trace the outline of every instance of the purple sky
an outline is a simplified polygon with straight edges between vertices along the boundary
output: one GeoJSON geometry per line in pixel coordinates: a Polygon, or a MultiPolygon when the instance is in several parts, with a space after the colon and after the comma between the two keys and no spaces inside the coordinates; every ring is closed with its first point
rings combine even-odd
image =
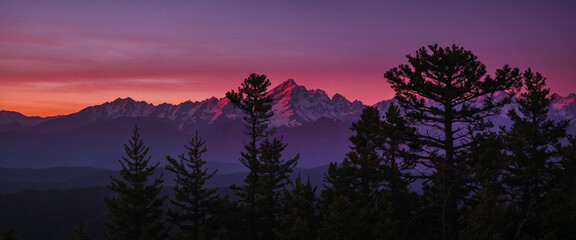
{"type": "Polygon", "coordinates": [[[202,100],[212,96],[223,97],[225,92],[237,88],[243,79],[253,72],[267,74],[275,86],[289,78],[306,87],[326,90],[330,95],[336,93],[371,104],[393,97],[393,92],[382,76],[389,69],[406,62],[405,55],[412,54],[421,46],[437,43],[443,46],[456,44],[472,51],[487,66],[490,73],[506,64],[523,69],[530,67],[548,77],[548,86],[563,96],[576,91],[576,1],[509,0],[497,1],[220,1],[65,1],[23,1],[1,0],[0,5],[0,109],[18,111],[28,115],[51,115],[72,113],[88,106],[127,96],[157,104],[167,102],[176,104],[188,100],[202,100]]]}

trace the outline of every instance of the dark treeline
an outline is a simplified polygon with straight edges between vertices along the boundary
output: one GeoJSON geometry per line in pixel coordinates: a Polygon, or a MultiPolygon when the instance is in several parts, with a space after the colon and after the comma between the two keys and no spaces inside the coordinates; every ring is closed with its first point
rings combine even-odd
{"type": "MultiPolygon", "coordinates": [[[[228,92],[225,96],[244,113],[245,133],[248,138],[240,155],[240,161],[249,171],[243,183],[231,186],[232,195],[222,196],[204,185],[217,171],[205,169],[202,154],[207,151],[204,140],[197,133],[185,147],[186,152],[174,158],[169,156],[166,169],[176,174],[174,194],[169,200],[161,194],[163,177],[151,179],[159,164],[151,164],[137,127],[129,143],[125,145],[126,156],[121,159],[120,179],[112,179],[109,188],[117,194],[106,198],[109,214],[107,238],[112,239],[576,239],[576,137],[566,134],[569,121],[553,121],[548,118],[551,95],[541,74],[504,66],[491,76],[473,53],[455,45],[444,48],[433,45],[418,50],[414,56],[408,55],[408,63],[389,70],[384,76],[396,92],[398,104],[391,104],[384,114],[369,106],[363,111],[360,120],[351,125],[354,135],[350,137],[350,150],[343,160],[332,162],[324,176],[324,186],[321,192],[306,179],[289,177],[300,156],[284,157],[282,153],[286,146],[269,125],[272,98],[266,94],[270,82],[265,75],[250,74],[237,90],[228,92]],[[510,104],[514,95],[518,106],[506,113],[513,123],[510,127],[495,126],[489,117],[501,114],[502,108],[510,104]]],[[[76,230],[77,239],[90,239],[80,228],[76,230]]],[[[13,239],[11,229],[2,235],[2,239],[13,239]]]]}

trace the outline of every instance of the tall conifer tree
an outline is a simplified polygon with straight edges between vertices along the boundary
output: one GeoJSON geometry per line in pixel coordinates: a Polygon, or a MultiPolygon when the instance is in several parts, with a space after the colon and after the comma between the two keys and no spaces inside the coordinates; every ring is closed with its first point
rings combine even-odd
{"type": "Polygon", "coordinates": [[[169,220],[180,228],[182,237],[189,239],[198,239],[200,230],[213,215],[217,200],[216,189],[205,188],[206,181],[216,174],[217,170],[210,173],[203,166],[207,163],[202,158],[202,154],[207,151],[205,145],[206,141],[196,133],[189,143],[185,147],[188,153],[179,155],[177,160],[167,155],[168,164],[165,169],[176,174],[174,190],[175,196],[171,203],[176,207],[173,209],[169,209],[167,213],[169,220]]]}
{"type": "Polygon", "coordinates": [[[284,200],[283,200],[286,213],[284,215],[281,228],[279,232],[279,239],[284,240],[311,240],[316,239],[316,234],[319,223],[318,218],[318,199],[316,195],[316,187],[311,185],[309,177],[305,184],[299,174],[295,181],[291,185],[291,189],[286,191],[284,200]]]}
{"type": "Polygon", "coordinates": [[[545,198],[545,207],[546,211],[545,215],[549,228],[547,231],[550,236],[553,232],[555,239],[576,239],[576,215],[576,178],[573,176],[576,176],[576,136],[572,135],[568,135],[568,143],[561,150],[562,155],[559,168],[556,168],[554,186],[549,197],[545,198]]]}
{"type": "Polygon", "coordinates": [[[382,178],[383,177],[379,167],[381,162],[382,132],[382,122],[378,110],[372,107],[367,107],[362,113],[360,120],[352,124],[352,130],[356,133],[349,138],[352,145],[343,162],[339,164],[335,163],[331,163],[328,170],[324,178],[325,191],[323,191],[324,199],[330,201],[338,195],[343,195],[349,198],[353,202],[358,203],[359,206],[366,206],[370,205],[374,208],[374,203],[369,203],[380,187],[382,178]]]}
{"type": "Polygon", "coordinates": [[[290,174],[297,163],[299,155],[294,158],[286,160],[282,160],[282,152],[287,145],[282,143],[280,139],[274,138],[271,140],[267,137],[260,145],[261,150],[260,161],[261,161],[260,190],[259,190],[261,197],[257,202],[260,209],[262,220],[261,226],[263,231],[262,235],[264,239],[277,238],[274,233],[281,227],[280,222],[284,217],[279,214],[283,213],[282,199],[285,192],[285,186],[291,182],[290,178],[290,174]]]}
{"type": "Polygon", "coordinates": [[[163,239],[167,236],[163,216],[163,204],[168,196],[160,196],[160,192],[162,188],[162,175],[155,179],[150,179],[154,173],[159,164],[150,165],[150,156],[148,156],[149,147],[146,147],[140,137],[139,129],[136,125],[128,144],[124,144],[124,148],[127,156],[123,156],[119,161],[122,167],[120,171],[120,180],[112,177],[108,188],[113,191],[116,195],[111,197],[106,196],[105,201],[108,207],[110,221],[106,223],[109,239],[137,240],[152,239],[163,239]]]}
{"type": "Polygon", "coordinates": [[[382,186],[383,175],[381,170],[382,123],[378,109],[372,107],[368,107],[363,110],[360,120],[352,124],[352,130],[356,133],[349,138],[351,143],[351,150],[341,164],[332,163],[324,179],[326,188],[323,192],[323,217],[320,237],[324,239],[331,237],[339,233],[334,231],[340,224],[353,221],[357,223],[353,229],[341,229],[342,237],[355,235],[361,239],[373,239],[372,229],[375,221],[374,214],[377,207],[378,193],[382,186]],[[346,205],[352,205],[357,212],[353,215],[333,212],[339,210],[346,205]]]}
{"type": "Polygon", "coordinates": [[[468,193],[466,186],[471,177],[469,175],[471,166],[467,163],[469,148],[474,142],[474,135],[492,126],[487,117],[497,114],[501,106],[509,103],[509,98],[495,99],[494,94],[503,90],[508,90],[518,85],[520,79],[518,69],[512,69],[507,66],[497,71],[495,78],[486,75],[486,67],[469,51],[455,45],[444,48],[432,45],[427,48],[423,47],[417,51],[415,56],[407,55],[409,64],[404,64],[391,69],[384,75],[395,91],[399,102],[409,120],[423,129],[416,132],[417,141],[424,148],[418,163],[434,170],[428,177],[432,181],[431,192],[439,197],[438,221],[439,233],[443,239],[456,239],[463,220],[462,202],[468,193]]]}
{"type": "Polygon", "coordinates": [[[502,174],[506,165],[506,159],[504,153],[505,145],[501,135],[494,132],[483,134],[479,134],[475,145],[471,146],[470,150],[472,154],[471,162],[475,171],[474,180],[475,184],[471,194],[472,200],[470,204],[471,209],[466,219],[467,223],[465,227],[459,234],[459,239],[508,239],[512,238],[511,234],[513,227],[510,223],[509,205],[510,199],[506,194],[506,190],[502,182],[502,174]]]}
{"type": "Polygon", "coordinates": [[[519,105],[519,113],[513,110],[507,114],[514,123],[510,130],[505,132],[505,140],[507,153],[509,158],[508,165],[504,174],[504,181],[510,190],[510,194],[516,214],[516,237],[521,238],[525,236],[542,237],[542,233],[546,232],[542,215],[545,208],[544,200],[553,188],[553,184],[555,176],[555,170],[558,166],[557,161],[561,153],[560,140],[566,137],[566,131],[569,121],[558,122],[548,119],[548,110],[552,100],[549,89],[545,88],[545,79],[540,73],[533,73],[529,68],[523,75],[526,91],[521,93],[517,100],[519,105]]]}
{"type": "Polygon", "coordinates": [[[281,140],[273,136],[273,132],[269,127],[269,119],[273,116],[272,105],[272,97],[266,93],[271,84],[265,75],[260,75],[253,73],[242,83],[237,92],[227,92],[226,96],[232,104],[244,112],[246,116],[243,118],[246,125],[246,134],[251,138],[244,146],[245,151],[241,153],[240,162],[249,169],[244,186],[233,186],[246,212],[247,238],[252,239],[268,239],[277,238],[274,233],[279,224],[278,208],[284,187],[289,183],[289,175],[297,163],[299,156],[286,160],[282,159],[282,152],[286,146],[281,140]]]}
{"type": "Polygon", "coordinates": [[[352,124],[352,130],[356,133],[350,137],[351,150],[341,164],[331,163],[324,179],[326,189],[322,192],[323,200],[323,216],[322,237],[333,236],[330,229],[337,229],[340,223],[353,221],[358,223],[354,229],[347,229],[345,235],[355,232],[356,237],[364,239],[374,239],[378,236],[385,238],[398,236],[392,231],[408,233],[407,222],[416,222],[408,216],[412,214],[410,208],[415,208],[415,195],[410,193],[408,188],[410,180],[405,171],[414,165],[407,160],[407,137],[415,130],[409,127],[396,106],[392,103],[386,114],[386,120],[381,120],[380,113],[376,108],[368,107],[363,110],[360,120],[352,124]],[[358,212],[353,215],[332,212],[345,205],[352,205],[358,212]],[[396,209],[402,209],[397,211],[392,211],[392,205],[396,209]],[[338,216],[345,219],[332,219],[338,216]],[[397,224],[392,224],[395,220],[397,224]]]}
{"type": "Polygon", "coordinates": [[[232,91],[226,93],[226,97],[230,100],[233,105],[241,110],[245,115],[243,119],[246,125],[246,129],[245,133],[250,137],[250,141],[244,144],[244,150],[241,154],[240,162],[250,170],[244,181],[245,185],[240,187],[232,186],[236,191],[245,210],[247,229],[247,237],[253,239],[258,239],[259,209],[256,203],[260,197],[259,192],[261,170],[262,166],[259,160],[260,151],[259,146],[263,138],[267,136],[268,132],[269,118],[274,115],[271,109],[272,97],[267,94],[267,89],[271,84],[269,79],[264,75],[260,75],[253,73],[247,78],[246,78],[238,89],[238,92],[232,91]]]}
{"type": "Polygon", "coordinates": [[[382,151],[382,135],[383,127],[379,112],[376,108],[368,107],[363,110],[360,120],[352,124],[352,130],[356,133],[349,138],[352,145],[350,152],[346,154],[347,158],[343,161],[349,162],[350,167],[354,168],[356,181],[358,194],[359,199],[355,199],[359,206],[366,207],[369,212],[369,209],[377,207],[375,200],[378,192],[382,186],[383,175],[380,168],[382,151]]]}
{"type": "Polygon", "coordinates": [[[421,233],[425,232],[425,228],[420,211],[420,197],[410,188],[410,184],[415,180],[414,158],[411,148],[415,148],[419,146],[409,146],[411,137],[413,136],[416,129],[410,126],[401,113],[399,108],[393,103],[389,105],[382,122],[381,143],[380,148],[382,152],[381,161],[379,165],[379,169],[382,176],[378,198],[376,199],[377,213],[375,213],[377,220],[375,230],[375,235],[379,239],[416,239],[424,237],[421,233]]]}
{"type": "Polygon", "coordinates": [[[384,175],[384,179],[385,185],[383,189],[392,192],[396,192],[406,190],[408,186],[414,179],[414,172],[410,173],[409,170],[414,170],[415,161],[413,152],[410,148],[417,148],[420,146],[409,144],[416,144],[411,141],[417,129],[408,125],[409,124],[402,115],[396,104],[392,103],[387,110],[382,125],[381,141],[382,161],[380,167],[384,175]]]}

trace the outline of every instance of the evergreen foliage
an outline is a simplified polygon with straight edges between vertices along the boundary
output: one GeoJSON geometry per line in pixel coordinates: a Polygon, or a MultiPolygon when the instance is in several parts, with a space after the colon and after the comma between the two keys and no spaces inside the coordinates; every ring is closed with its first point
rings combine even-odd
{"type": "Polygon", "coordinates": [[[269,127],[269,120],[274,114],[271,109],[272,96],[267,95],[267,89],[271,84],[265,75],[260,75],[253,73],[242,83],[237,92],[232,91],[227,92],[226,96],[234,106],[240,109],[246,115],[243,119],[247,127],[245,133],[251,138],[244,146],[245,151],[241,153],[240,162],[250,170],[244,181],[245,185],[241,186],[232,186],[240,200],[240,204],[244,212],[246,227],[246,239],[269,239],[278,238],[275,234],[279,227],[279,220],[283,216],[278,216],[281,196],[284,192],[284,188],[289,182],[289,175],[297,163],[299,155],[287,160],[282,159],[281,152],[287,147],[281,140],[273,136],[273,132],[269,127]]]}
{"type": "Polygon", "coordinates": [[[284,219],[281,220],[282,224],[278,233],[279,239],[286,240],[311,240],[316,239],[316,232],[319,224],[318,213],[318,198],[316,195],[316,191],[317,187],[311,185],[309,177],[306,183],[303,183],[300,175],[299,175],[291,185],[291,190],[286,190],[283,206],[285,206],[284,219]]]}
{"type": "Polygon", "coordinates": [[[187,239],[198,239],[201,228],[213,217],[217,199],[216,193],[216,189],[209,189],[205,188],[205,184],[217,171],[208,173],[208,169],[202,168],[206,162],[202,158],[202,154],[207,151],[205,145],[206,141],[196,133],[188,144],[184,146],[188,153],[179,155],[177,159],[167,156],[168,163],[166,169],[176,174],[174,190],[174,199],[170,201],[175,207],[167,210],[167,214],[169,221],[178,226],[181,235],[187,239]]]}
{"type": "Polygon", "coordinates": [[[428,188],[434,195],[433,199],[438,199],[437,222],[443,239],[456,239],[465,215],[462,207],[468,192],[473,170],[469,162],[469,147],[475,144],[475,134],[487,130],[493,124],[486,118],[499,113],[500,108],[510,102],[510,98],[504,97],[499,100],[494,97],[497,92],[512,90],[519,85],[520,78],[518,69],[512,69],[507,66],[497,71],[495,77],[485,76],[486,68],[473,53],[455,45],[443,49],[434,44],[417,51],[415,56],[407,56],[409,64],[403,64],[386,72],[385,77],[396,92],[397,98],[401,106],[406,112],[406,116],[411,122],[425,128],[415,132],[416,142],[422,146],[418,164],[434,170],[426,176],[432,181],[428,188]]]}
{"type": "Polygon", "coordinates": [[[324,189],[321,194],[322,198],[322,212],[325,212],[325,208],[339,196],[344,195],[352,198],[356,198],[355,190],[355,181],[353,169],[347,161],[345,161],[339,164],[335,162],[331,162],[326,173],[324,173],[323,184],[324,189]]]}
{"type": "Polygon", "coordinates": [[[383,127],[379,111],[372,107],[368,107],[363,110],[360,120],[352,124],[352,129],[356,134],[349,138],[352,145],[350,152],[346,154],[346,157],[344,166],[353,168],[355,181],[353,181],[353,191],[357,191],[358,196],[357,203],[362,206],[367,206],[369,209],[377,207],[375,197],[381,188],[382,181],[384,176],[380,168],[381,160],[382,135],[383,127]]]}
{"type": "Polygon", "coordinates": [[[544,203],[546,212],[545,215],[545,224],[550,228],[547,230],[548,234],[557,239],[576,239],[576,208],[576,176],[576,149],[576,137],[573,135],[569,135],[567,144],[562,149],[561,153],[560,168],[556,168],[554,186],[544,203]]]}
{"type": "MultiPolygon", "coordinates": [[[[455,45],[445,48],[432,45],[417,51],[415,56],[407,56],[408,63],[389,70],[385,76],[396,92],[399,105],[392,103],[383,115],[374,107],[364,108],[360,119],[351,125],[350,149],[341,163],[332,162],[324,174],[322,197],[317,197],[317,188],[299,176],[293,182],[291,176],[300,156],[284,160],[282,153],[287,146],[281,138],[275,137],[269,121],[273,114],[271,106],[272,98],[267,92],[270,82],[265,75],[250,74],[237,90],[225,94],[231,103],[244,113],[245,133],[249,138],[239,160],[249,171],[242,186],[231,186],[236,196],[221,196],[204,184],[217,173],[206,169],[202,155],[207,152],[205,140],[196,133],[185,147],[187,152],[175,158],[168,156],[166,169],[176,175],[171,208],[166,211],[169,221],[178,227],[178,234],[171,239],[331,239],[576,239],[576,136],[567,135],[568,121],[553,121],[547,114],[553,99],[542,75],[528,70],[523,73],[506,66],[496,71],[495,77],[486,76],[485,66],[469,51],[455,45]],[[517,94],[518,108],[507,112],[513,124],[495,131],[489,117],[499,114],[501,108],[510,102],[512,94],[517,94]]],[[[163,206],[166,196],[160,196],[163,182],[162,177],[152,178],[159,164],[151,165],[150,158],[136,126],[132,137],[124,147],[126,154],[120,161],[120,179],[112,178],[108,188],[116,194],[104,198],[109,211],[108,239],[166,239],[168,231],[163,220],[163,206]]],[[[81,223],[74,239],[90,239],[81,223]]],[[[0,234],[0,239],[14,239],[14,228],[0,234]]]]}
{"type": "Polygon", "coordinates": [[[517,230],[514,237],[519,238],[527,236],[541,238],[549,230],[542,215],[546,208],[545,203],[547,196],[554,187],[554,180],[558,166],[558,159],[561,154],[560,140],[566,137],[566,129],[569,121],[556,122],[548,119],[548,109],[552,100],[549,89],[545,88],[545,78],[539,73],[533,73],[529,68],[523,75],[526,91],[521,93],[517,99],[520,113],[512,110],[507,114],[514,123],[510,130],[504,132],[504,140],[508,159],[503,180],[509,190],[509,197],[512,201],[514,225],[517,230]]]}
{"type": "Polygon", "coordinates": [[[385,120],[381,120],[379,111],[372,107],[367,107],[362,113],[360,120],[352,124],[352,130],[356,133],[349,138],[352,144],[350,152],[341,164],[331,163],[324,179],[325,189],[322,194],[323,198],[323,237],[332,236],[332,231],[327,229],[337,228],[338,223],[352,221],[359,222],[357,237],[364,239],[399,237],[411,237],[414,232],[411,224],[416,223],[417,196],[410,191],[409,185],[412,180],[407,171],[413,165],[409,156],[407,138],[414,129],[408,126],[397,107],[392,104],[385,115],[385,120]],[[331,212],[347,204],[355,205],[356,215],[349,215],[331,212]],[[346,219],[333,219],[333,217],[342,217],[346,219]]]}
{"type": "Polygon", "coordinates": [[[471,161],[475,170],[474,181],[475,184],[471,194],[473,197],[469,203],[471,208],[467,217],[467,223],[465,227],[459,234],[459,238],[464,239],[512,239],[510,233],[514,231],[512,224],[510,222],[510,215],[509,200],[506,195],[506,189],[502,182],[502,175],[506,165],[506,161],[504,153],[505,148],[502,137],[496,133],[491,132],[477,135],[478,140],[471,148],[472,156],[471,161]]]}
{"type": "Polygon", "coordinates": [[[331,165],[325,178],[325,182],[328,186],[323,194],[326,198],[324,203],[327,207],[324,212],[322,233],[320,236],[324,238],[331,237],[336,233],[332,229],[343,223],[354,221],[358,223],[356,233],[350,233],[342,232],[343,236],[352,235],[362,239],[373,239],[372,229],[374,229],[375,215],[377,208],[379,192],[381,189],[384,175],[381,168],[382,124],[378,110],[372,107],[367,107],[362,113],[359,121],[352,124],[352,130],[356,133],[349,138],[351,143],[350,151],[339,167],[335,163],[331,165]],[[353,215],[332,212],[339,211],[344,205],[353,205],[357,212],[353,215]],[[333,219],[337,217],[344,219],[333,219]]]}
{"type": "Polygon", "coordinates": [[[559,175],[559,182],[561,182],[562,189],[574,193],[576,192],[576,178],[573,176],[576,176],[576,136],[572,135],[568,135],[568,143],[563,148],[561,152],[562,153],[561,160],[561,167],[559,175]]]}
{"type": "Polygon", "coordinates": [[[386,184],[384,189],[391,192],[399,192],[407,189],[409,184],[415,180],[415,174],[408,171],[414,170],[415,162],[413,149],[421,147],[416,144],[413,138],[417,129],[408,125],[409,124],[401,114],[400,109],[395,104],[391,104],[388,108],[382,123],[382,143],[381,147],[382,153],[382,161],[381,166],[386,184]]]}
{"type": "Polygon", "coordinates": [[[287,145],[282,143],[279,139],[275,138],[271,140],[267,138],[260,144],[261,152],[260,158],[261,164],[261,171],[258,189],[260,198],[256,201],[261,213],[262,221],[261,226],[263,239],[267,239],[276,238],[275,232],[280,228],[281,219],[285,217],[281,215],[282,211],[282,198],[284,198],[285,188],[290,182],[290,176],[296,164],[299,157],[298,155],[294,158],[286,160],[281,159],[282,157],[281,153],[287,145]]]}
{"type": "Polygon", "coordinates": [[[416,129],[410,126],[403,116],[401,115],[400,110],[395,104],[391,104],[388,108],[384,116],[382,123],[381,144],[382,158],[379,167],[382,177],[381,188],[377,197],[376,208],[376,226],[374,232],[377,239],[415,239],[424,237],[425,227],[424,220],[421,209],[421,199],[416,193],[412,191],[410,184],[415,181],[414,163],[413,154],[410,148],[417,148],[417,145],[410,146],[411,143],[410,138],[413,136],[416,129]]]}
{"type": "Polygon", "coordinates": [[[244,206],[247,228],[246,230],[248,238],[256,239],[260,237],[258,233],[258,227],[261,222],[259,218],[260,214],[257,202],[259,198],[259,193],[261,166],[259,159],[260,150],[259,145],[262,139],[267,135],[269,119],[273,114],[271,107],[272,97],[266,95],[267,89],[271,84],[269,79],[264,75],[258,75],[254,73],[247,77],[238,89],[238,92],[231,91],[226,93],[226,97],[230,100],[232,104],[241,110],[246,115],[243,119],[247,127],[245,133],[250,136],[250,141],[244,144],[245,151],[241,153],[240,162],[249,169],[249,173],[244,181],[245,186],[232,186],[236,193],[240,199],[240,203],[244,206]]]}
{"type": "Polygon", "coordinates": [[[163,204],[167,196],[159,196],[162,186],[162,175],[155,179],[148,180],[154,173],[159,164],[149,165],[150,159],[148,155],[149,147],[146,147],[140,137],[139,129],[136,125],[128,144],[124,144],[124,148],[127,156],[123,156],[119,161],[122,167],[120,171],[121,180],[112,177],[109,187],[116,195],[112,197],[106,197],[105,201],[108,207],[110,221],[106,223],[109,239],[136,239],[140,240],[149,239],[163,239],[167,236],[163,216],[163,204]]]}
{"type": "Polygon", "coordinates": [[[331,163],[327,172],[324,178],[325,191],[323,191],[323,197],[328,200],[336,195],[344,195],[356,201],[360,201],[359,205],[369,205],[370,195],[378,191],[383,176],[380,171],[381,155],[381,148],[382,144],[381,140],[382,128],[382,124],[378,110],[372,107],[367,107],[363,112],[359,121],[352,124],[352,129],[356,134],[349,138],[352,145],[351,150],[341,164],[331,163]]]}
{"type": "Polygon", "coordinates": [[[269,132],[269,118],[273,116],[272,107],[272,96],[267,95],[267,89],[271,84],[270,80],[266,78],[266,75],[260,75],[253,73],[247,78],[246,78],[238,89],[238,92],[232,91],[226,93],[226,96],[234,106],[238,108],[246,115],[243,119],[246,124],[246,133],[250,138],[250,142],[244,147],[247,147],[242,156],[241,162],[248,167],[251,161],[256,161],[258,157],[258,145],[259,141],[266,137],[269,132]]]}

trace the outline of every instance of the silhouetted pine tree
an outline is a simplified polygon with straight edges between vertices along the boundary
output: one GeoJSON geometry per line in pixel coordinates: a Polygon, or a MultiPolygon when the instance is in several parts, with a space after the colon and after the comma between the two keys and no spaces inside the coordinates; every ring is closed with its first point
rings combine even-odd
{"type": "Polygon", "coordinates": [[[380,164],[383,174],[384,190],[394,192],[406,190],[410,183],[415,179],[415,172],[408,172],[414,170],[415,164],[414,153],[410,150],[420,146],[410,146],[415,142],[413,138],[417,129],[408,125],[409,124],[401,114],[399,108],[393,103],[389,105],[382,123],[381,141],[382,161],[380,164]]]}
{"type": "Polygon", "coordinates": [[[338,225],[343,222],[348,222],[353,220],[358,222],[357,229],[349,229],[349,231],[357,232],[356,237],[360,239],[373,239],[372,228],[374,230],[375,214],[377,207],[379,192],[382,186],[383,176],[380,166],[381,160],[382,134],[382,122],[378,110],[372,107],[367,107],[362,113],[359,121],[352,124],[352,129],[356,133],[349,138],[352,144],[350,152],[345,155],[347,156],[339,166],[335,163],[331,164],[324,180],[326,188],[323,192],[323,204],[327,207],[323,209],[322,227],[320,236],[324,237],[333,236],[327,232],[337,226],[328,226],[332,224],[338,225]],[[352,204],[358,210],[354,216],[343,214],[330,213],[345,204],[352,204]],[[331,219],[331,217],[343,217],[352,219],[331,219]]]}
{"type": "Polygon", "coordinates": [[[356,199],[357,195],[356,183],[357,179],[354,177],[355,173],[354,168],[350,166],[350,162],[345,161],[339,164],[335,162],[330,162],[328,169],[325,174],[324,172],[323,185],[324,189],[321,193],[321,203],[321,212],[324,213],[327,207],[338,197],[343,195],[349,198],[356,199]]]}
{"type": "Polygon", "coordinates": [[[180,236],[186,239],[197,239],[201,229],[205,224],[213,216],[217,200],[216,189],[209,189],[205,187],[206,181],[212,177],[217,171],[208,173],[208,169],[203,169],[206,162],[202,158],[202,154],[207,151],[205,145],[206,141],[196,133],[189,143],[185,147],[188,153],[179,155],[177,159],[167,156],[168,163],[166,169],[176,174],[174,190],[175,197],[170,202],[176,207],[168,209],[167,213],[170,222],[178,226],[180,230],[180,236]]]}
{"type": "Polygon", "coordinates": [[[246,220],[245,221],[247,234],[247,238],[252,239],[259,239],[259,227],[261,214],[257,205],[258,198],[260,197],[259,193],[261,170],[261,163],[259,158],[260,152],[259,145],[262,139],[266,137],[268,133],[269,118],[274,115],[271,108],[272,97],[266,94],[268,88],[271,84],[269,79],[264,75],[259,75],[252,73],[241,85],[238,89],[238,92],[231,91],[226,93],[226,97],[230,100],[233,105],[243,111],[246,116],[242,118],[246,124],[247,128],[245,133],[250,137],[250,141],[244,144],[245,151],[241,153],[240,162],[249,169],[249,173],[244,181],[245,186],[232,186],[236,193],[240,199],[240,203],[244,206],[246,220]]]}
{"type": "Polygon", "coordinates": [[[544,207],[545,213],[544,220],[548,229],[546,229],[547,235],[546,237],[558,239],[576,239],[576,208],[576,176],[576,149],[576,137],[573,135],[569,135],[567,144],[562,149],[561,154],[560,167],[555,169],[555,177],[552,190],[544,202],[544,207]]]}
{"type": "Polygon", "coordinates": [[[283,160],[281,153],[287,145],[282,143],[279,139],[275,138],[271,140],[267,137],[260,145],[261,152],[260,159],[261,163],[260,188],[259,192],[261,197],[257,200],[257,204],[260,209],[262,220],[261,226],[263,239],[269,239],[276,238],[275,233],[280,227],[280,220],[285,217],[281,215],[282,211],[282,199],[285,192],[285,186],[290,183],[290,173],[292,173],[299,157],[299,155],[291,159],[283,160]]]}
{"type": "Polygon", "coordinates": [[[363,110],[360,120],[352,124],[352,129],[356,134],[349,138],[352,145],[350,152],[346,154],[347,158],[343,160],[350,163],[342,165],[348,165],[354,169],[355,185],[355,189],[358,193],[358,199],[353,199],[360,208],[366,208],[367,213],[377,207],[377,196],[379,191],[382,187],[382,183],[384,176],[381,171],[382,151],[383,139],[382,135],[383,127],[379,112],[376,108],[368,107],[363,110]]]}
{"type": "Polygon", "coordinates": [[[382,136],[382,124],[378,110],[372,107],[368,107],[362,111],[361,119],[357,122],[353,123],[351,129],[356,133],[349,138],[352,145],[351,150],[341,164],[331,163],[324,179],[325,190],[323,192],[323,198],[327,200],[338,195],[345,195],[355,202],[362,206],[375,205],[368,203],[372,200],[370,194],[374,195],[380,187],[383,176],[380,171],[382,136]]]}
{"type": "Polygon", "coordinates": [[[250,141],[244,145],[245,151],[241,153],[242,157],[239,161],[250,170],[244,181],[244,186],[232,186],[240,200],[241,206],[245,209],[247,239],[270,239],[277,238],[273,232],[279,225],[278,221],[280,217],[277,210],[280,205],[280,196],[283,192],[285,185],[289,183],[289,176],[296,164],[299,156],[287,160],[281,159],[281,153],[286,146],[281,140],[272,136],[272,132],[269,128],[269,120],[273,113],[271,109],[272,97],[266,93],[271,82],[265,76],[252,73],[242,84],[237,93],[233,91],[227,93],[226,96],[232,104],[242,110],[247,115],[243,118],[247,128],[246,134],[250,137],[250,141]]]}
{"type": "Polygon", "coordinates": [[[517,86],[520,80],[519,71],[506,66],[496,72],[496,78],[486,76],[485,66],[469,51],[455,45],[443,49],[436,45],[432,45],[427,48],[423,47],[413,56],[407,55],[409,65],[404,64],[389,70],[384,75],[395,91],[400,105],[406,112],[407,119],[412,123],[425,128],[415,132],[415,136],[422,147],[419,164],[434,170],[431,174],[427,174],[432,184],[427,187],[434,196],[429,199],[439,199],[437,211],[437,223],[441,239],[456,239],[462,223],[464,214],[462,207],[467,205],[463,202],[469,193],[468,184],[471,180],[471,167],[467,160],[469,159],[469,147],[475,143],[474,135],[493,126],[487,117],[497,114],[501,106],[509,103],[509,97],[498,101],[493,98],[495,93],[517,86]]]}
{"type": "Polygon", "coordinates": [[[209,220],[205,222],[199,232],[198,239],[246,239],[246,224],[242,222],[244,221],[242,214],[244,209],[235,201],[230,200],[230,196],[226,195],[225,197],[216,199],[214,202],[212,210],[213,214],[209,220]]]}
{"type": "Polygon", "coordinates": [[[419,196],[411,190],[410,185],[414,180],[414,175],[416,174],[415,165],[411,148],[415,148],[418,146],[409,146],[410,142],[410,137],[414,135],[415,128],[411,127],[401,114],[399,109],[395,104],[391,104],[388,108],[383,121],[382,120],[381,144],[380,148],[382,152],[382,156],[378,168],[381,175],[381,181],[376,198],[375,207],[375,214],[376,221],[374,229],[375,235],[378,239],[416,239],[425,237],[426,224],[424,224],[424,217],[422,216],[419,196]]]}
{"type": "Polygon", "coordinates": [[[415,166],[410,159],[407,139],[415,129],[408,126],[397,107],[392,104],[386,114],[386,120],[381,120],[379,111],[371,106],[363,110],[360,120],[352,124],[352,130],[356,133],[349,138],[352,144],[350,152],[341,164],[332,163],[324,179],[326,189],[322,192],[323,200],[323,230],[326,235],[334,226],[328,225],[354,221],[359,222],[358,229],[349,229],[345,231],[356,231],[359,238],[368,239],[414,236],[415,231],[409,226],[416,226],[418,196],[410,192],[409,185],[412,180],[407,171],[415,166]],[[357,211],[355,215],[329,213],[335,208],[345,204],[353,204],[357,211]],[[337,217],[349,217],[352,219],[331,219],[330,216],[337,217]]]}
{"type": "Polygon", "coordinates": [[[505,183],[510,192],[510,197],[513,201],[513,208],[515,219],[515,238],[521,238],[527,236],[539,238],[543,237],[550,229],[544,221],[544,209],[551,207],[544,204],[544,200],[553,188],[554,175],[558,166],[558,159],[561,153],[560,139],[566,138],[567,121],[556,122],[548,119],[548,110],[552,99],[549,95],[550,90],[545,87],[545,78],[539,73],[534,74],[529,68],[523,75],[526,91],[521,94],[518,100],[520,114],[513,110],[507,114],[514,123],[510,130],[504,133],[507,153],[509,160],[504,176],[505,183]]]}
{"type": "Polygon", "coordinates": [[[576,136],[572,135],[568,135],[568,144],[564,146],[562,150],[561,165],[561,174],[559,174],[562,179],[558,182],[561,182],[562,188],[573,193],[576,193],[576,178],[573,176],[576,176],[576,136]]]}
{"type": "Polygon", "coordinates": [[[477,136],[479,140],[471,147],[473,167],[475,169],[474,180],[475,184],[472,193],[471,210],[467,216],[465,228],[459,234],[459,239],[513,239],[511,234],[515,229],[511,222],[509,202],[510,200],[502,181],[502,175],[506,165],[506,159],[504,155],[505,146],[501,135],[491,132],[477,136]]]}
{"type": "Polygon", "coordinates": [[[305,185],[302,181],[300,174],[291,185],[293,187],[289,190],[286,190],[285,197],[283,201],[284,207],[284,219],[281,219],[282,224],[278,234],[280,240],[311,240],[316,239],[317,228],[319,224],[318,213],[318,199],[316,195],[316,187],[311,185],[309,177],[305,185]]]}
{"type": "Polygon", "coordinates": [[[111,178],[109,189],[117,194],[112,197],[106,197],[105,201],[108,207],[110,220],[106,223],[109,239],[164,239],[166,235],[162,206],[167,196],[159,196],[163,184],[162,175],[155,179],[148,180],[154,173],[159,163],[149,166],[150,158],[148,155],[149,147],[145,147],[139,135],[139,128],[136,126],[132,137],[128,145],[124,143],[124,147],[127,157],[123,156],[119,161],[122,166],[120,173],[121,179],[111,178]]]}

